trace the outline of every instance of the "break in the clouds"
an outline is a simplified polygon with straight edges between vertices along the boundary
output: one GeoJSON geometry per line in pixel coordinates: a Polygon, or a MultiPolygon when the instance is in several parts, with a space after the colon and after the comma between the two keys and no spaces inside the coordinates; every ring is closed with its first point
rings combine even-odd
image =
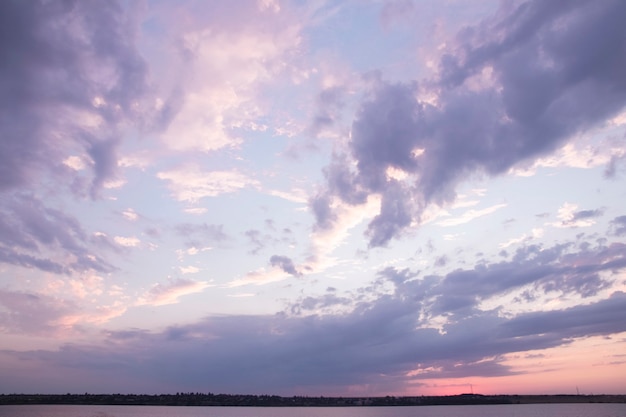
{"type": "Polygon", "coordinates": [[[295,395],[421,395],[466,393],[468,384],[481,393],[568,393],[579,385],[581,392],[624,393],[626,367],[620,353],[625,347],[626,269],[624,162],[626,151],[626,3],[616,0],[551,2],[535,1],[453,3],[404,0],[350,2],[273,0],[149,2],[27,0],[0,2],[0,369],[0,392],[216,392],[295,395]]]}

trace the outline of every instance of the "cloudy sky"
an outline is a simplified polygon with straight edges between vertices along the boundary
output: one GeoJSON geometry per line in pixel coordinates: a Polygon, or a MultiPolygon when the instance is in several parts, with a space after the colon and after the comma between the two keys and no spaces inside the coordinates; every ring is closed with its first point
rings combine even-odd
{"type": "Polygon", "coordinates": [[[296,395],[441,395],[471,391],[485,393],[624,393],[626,372],[626,4],[623,0],[524,2],[411,0],[76,1],[1,0],[0,5],[0,393],[130,392],[163,393],[180,391],[296,395]]]}

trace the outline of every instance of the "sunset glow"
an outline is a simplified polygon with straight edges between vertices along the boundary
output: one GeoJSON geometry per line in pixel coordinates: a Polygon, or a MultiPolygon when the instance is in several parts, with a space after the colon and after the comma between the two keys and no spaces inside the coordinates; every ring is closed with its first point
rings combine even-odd
{"type": "Polygon", "coordinates": [[[626,1],[239,0],[235,1],[95,0],[73,1],[7,0],[0,3],[0,393],[171,393],[182,392],[343,396],[482,394],[626,394],[626,1]]]}

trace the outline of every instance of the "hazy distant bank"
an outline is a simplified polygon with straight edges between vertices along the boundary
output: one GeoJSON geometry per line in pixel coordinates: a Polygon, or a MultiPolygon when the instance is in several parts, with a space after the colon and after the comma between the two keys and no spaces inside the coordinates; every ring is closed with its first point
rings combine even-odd
{"type": "Polygon", "coordinates": [[[524,404],[559,403],[626,403],[626,395],[493,395],[465,394],[448,396],[376,397],[312,397],[302,396],[284,397],[272,395],[246,395],[186,393],[151,395],[123,394],[85,394],[48,395],[44,394],[0,394],[0,405],[17,404],[70,404],[93,405],[131,405],[208,406],[301,407],[373,406],[398,406],[445,405],[524,404]]]}

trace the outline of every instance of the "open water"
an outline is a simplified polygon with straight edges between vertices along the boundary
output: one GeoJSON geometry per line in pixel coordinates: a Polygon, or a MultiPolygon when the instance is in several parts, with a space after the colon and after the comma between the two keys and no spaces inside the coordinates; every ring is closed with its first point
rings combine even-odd
{"type": "Polygon", "coordinates": [[[626,404],[522,404],[520,405],[490,405],[444,406],[392,407],[294,407],[287,408],[257,407],[175,407],[153,406],[98,406],[76,405],[0,405],[0,417],[626,417],[626,404]]]}

